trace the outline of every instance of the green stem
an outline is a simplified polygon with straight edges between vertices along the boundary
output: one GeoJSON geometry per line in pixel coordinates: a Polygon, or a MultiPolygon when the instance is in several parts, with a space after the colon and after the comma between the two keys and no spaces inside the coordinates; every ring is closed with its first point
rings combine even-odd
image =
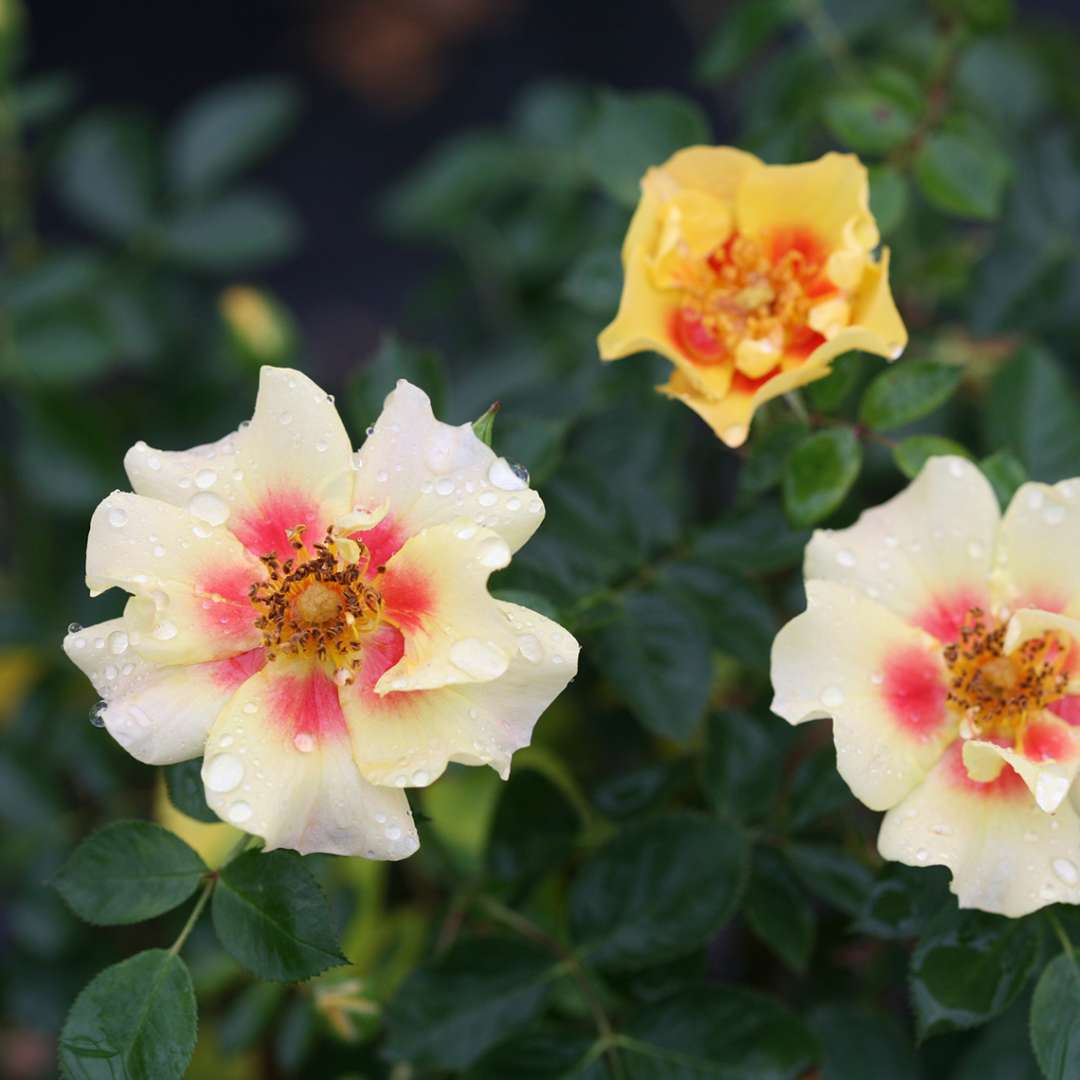
{"type": "Polygon", "coordinates": [[[1052,928],[1062,944],[1064,952],[1068,955],[1070,959],[1075,961],[1074,949],[1071,941],[1056,915],[1052,911],[1048,910],[1046,914],[1052,928]]]}
{"type": "Polygon", "coordinates": [[[618,1040],[613,1026],[588,973],[575,953],[524,916],[490,896],[481,895],[476,898],[478,904],[488,915],[524,936],[551,950],[561,959],[566,970],[578,985],[594,1019],[603,1053],[607,1055],[613,1076],[618,1080],[623,1080],[625,1073],[617,1049],[618,1040]]]}
{"type": "Polygon", "coordinates": [[[177,955],[194,927],[207,903],[218,880],[218,874],[215,872],[208,876],[200,894],[185,924],[168,952],[173,956],[177,955]]]}

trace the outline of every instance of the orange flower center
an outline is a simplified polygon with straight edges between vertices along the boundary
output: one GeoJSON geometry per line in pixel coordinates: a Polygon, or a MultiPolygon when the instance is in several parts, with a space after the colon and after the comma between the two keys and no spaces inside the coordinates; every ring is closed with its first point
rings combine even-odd
{"type": "Polygon", "coordinates": [[[1019,742],[1028,723],[1048,705],[1064,696],[1067,687],[1070,644],[1062,635],[1052,632],[1028,640],[1007,655],[1003,652],[1007,626],[1001,621],[988,618],[979,607],[969,611],[958,641],[945,647],[944,656],[949,673],[948,702],[962,714],[961,733],[965,738],[982,738],[1019,742]]]}
{"type": "Polygon", "coordinates": [[[329,528],[324,541],[309,551],[303,540],[304,526],[298,526],[289,533],[290,544],[297,554],[281,564],[274,553],[261,558],[268,571],[267,579],[252,586],[248,596],[260,613],[255,625],[262,631],[267,658],[272,661],[278,654],[309,656],[334,663],[336,682],[351,682],[351,671],[360,666],[364,637],[380,623],[383,603],[381,593],[365,578],[370,556],[365,545],[351,540],[337,541],[329,528]]]}
{"type": "Polygon", "coordinates": [[[692,361],[704,367],[740,359],[740,344],[753,343],[753,357],[739,367],[760,384],[777,373],[785,357],[803,360],[826,338],[808,324],[812,307],[839,291],[824,273],[828,253],[822,241],[809,229],[779,229],[766,239],[734,233],[704,259],[684,259],[673,273],[674,285],[682,292],[671,329],[678,345],[692,361]]]}

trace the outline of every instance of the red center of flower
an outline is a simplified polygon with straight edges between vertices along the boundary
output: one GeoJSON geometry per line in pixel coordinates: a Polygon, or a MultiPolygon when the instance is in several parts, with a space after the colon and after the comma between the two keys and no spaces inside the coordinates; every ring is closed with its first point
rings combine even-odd
{"type": "MultiPolygon", "coordinates": [[[[329,528],[323,541],[309,551],[303,540],[304,526],[298,526],[289,532],[289,543],[296,554],[281,563],[274,552],[261,557],[268,571],[267,580],[253,584],[248,597],[259,612],[255,625],[262,631],[267,660],[273,660],[277,654],[307,654],[335,666],[335,680],[341,683],[351,681],[353,670],[361,666],[364,642],[380,624],[384,601],[379,591],[366,579],[370,557],[364,544],[349,540],[337,540],[329,528]]],[[[375,577],[383,571],[377,567],[375,577]]]]}
{"type": "Polygon", "coordinates": [[[986,616],[980,608],[972,608],[960,632],[959,640],[946,646],[943,653],[949,673],[948,701],[961,715],[961,734],[966,738],[1004,740],[1019,745],[1030,723],[1048,706],[1062,698],[1066,693],[1071,642],[1062,634],[1050,631],[1028,640],[1006,655],[1003,651],[1007,624],[986,616]]]}
{"type": "Polygon", "coordinates": [[[763,239],[735,232],[704,259],[685,259],[675,273],[676,283],[683,296],[673,316],[671,330],[675,342],[687,357],[702,367],[735,362],[740,343],[754,342],[754,354],[749,374],[742,370],[735,373],[750,384],[759,385],[776,375],[784,358],[804,359],[826,338],[808,325],[809,312],[816,303],[839,292],[824,272],[828,252],[823,242],[809,228],[785,228],[763,239]]]}

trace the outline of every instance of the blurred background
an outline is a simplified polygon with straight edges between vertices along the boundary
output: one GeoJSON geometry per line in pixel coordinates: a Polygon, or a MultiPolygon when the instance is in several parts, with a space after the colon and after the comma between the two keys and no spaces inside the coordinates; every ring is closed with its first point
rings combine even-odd
{"type": "MultiPolygon", "coordinates": [[[[827,735],[790,738],[767,718],[767,653],[776,626],[802,603],[796,568],[807,533],[782,514],[778,492],[784,455],[804,430],[779,408],[763,413],[741,467],[690,413],[651,394],[666,365],[647,356],[602,369],[594,338],[616,309],[621,279],[617,255],[644,168],[688,143],[733,141],[771,161],[805,160],[833,147],[856,150],[872,165],[874,213],[894,253],[896,291],[918,355],[963,368],[962,394],[928,425],[985,454],[1008,445],[1026,474],[1080,473],[1079,417],[1060,390],[1076,370],[1080,223],[1076,9],[1064,0],[758,0],[637,4],[561,0],[294,0],[125,4],[0,0],[0,638],[0,1071],[19,1079],[54,1075],[53,1039],[76,992],[103,966],[175,934],[176,913],[147,926],[99,932],[79,924],[46,882],[80,837],[105,820],[156,815],[212,858],[233,842],[230,827],[208,824],[191,768],[162,777],[132,761],[90,722],[92,690],[59,653],[65,626],[112,617],[119,599],[88,600],[80,578],[90,510],[124,479],[121,456],[137,438],[170,450],[216,438],[250,415],[260,363],[301,366],[335,396],[357,444],[398,375],[424,386],[442,417],[460,424],[501,400],[495,447],[528,467],[549,508],[548,523],[498,583],[499,592],[561,618],[587,645],[582,678],[541,723],[539,742],[505,791],[481,770],[453,770],[418,800],[424,849],[404,867],[315,858],[354,966],[298,988],[251,982],[201,928],[188,946],[203,1015],[193,1077],[405,1076],[397,1062],[419,1061],[419,1075],[561,1076],[487,1043],[453,1059],[407,1044],[415,1016],[382,1012],[411,971],[454,947],[472,890],[488,889],[558,935],[565,920],[564,888],[580,861],[623,825],[667,809],[719,810],[819,845],[788,868],[756,862],[752,885],[789,905],[696,942],[692,957],[608,985],[616,1013],[703,974],[774,992],[798,1011],[818,1002],[803,976],[813,957],[829,994],[876,1001],[882,1041],[917,1076],[972,1076],[999,1052],[966,1036],[915,1051],[903,1000],[904,946],[933,904],[875,863],[873,818],[858,811],[834,771],[827,735]],[[904,913],[866,913],[881,889],[906,898],[904,913]],[[752,757],[761,785],[734,782],[752,757]],[[1026,428],[1008,411],[1023,400],[1026,428]]],[[[903,482],[886,447],[869,441],[857,492],[841,492],[840,523],[903,482]]],[[[843,414],[878,367],[863,364],[821,384],[813,407],[843,414]]],[[[588,1005],[567,990],[545,1007],[565,1031],[589,1030],[588,1005]]],[[[814,1028],[820,1040],[839,1029],[833,1013],[814,1028]]]]}

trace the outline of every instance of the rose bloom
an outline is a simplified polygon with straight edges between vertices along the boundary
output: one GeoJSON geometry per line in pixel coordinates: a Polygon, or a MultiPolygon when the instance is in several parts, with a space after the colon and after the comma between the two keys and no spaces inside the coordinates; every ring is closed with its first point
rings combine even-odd
{"type": "Polygon", "coordinates": [[[523,475],[478,439],[468,424],[456,428],[436,421],[425,393],[401,380],[361,450],[355,453],[329,396],[296,370],[263,368],[253,421],[214,444],[170,453],[137,443],[124,461],[135,494],[114,491],[93,514],[87,548],[87,583],[94,595],[117,585],[132,594],[121,617],[68,634],[63,647],[101,694],[100,722],[139,761],[165,765],[204,755],[202,772],[208,803],[221,817],[265,839],[266,846],[394,859],[411,854],[419,844],[403,788],[427,786],[453,762],[490,765],[506,778],[513,752],[528,744],[536,719],[575,674],[578,645],[563,628],[534,612],[490,597],[486,582],[532,534],[543,519],[543,504],[523,475]]]}
{"type": "Polygon", "coordinates": [[[1017,917],[1053,902],[1080,902],[1080,797],[1070,790],[1080,762],[1080,559],[1080,480],[1021,486],[1002,518],[992,488],[975,465],[958,457],[932,458],[909,488],[842,531],[816,531],[805,553],[807,611],[788,623],[777,636],[772,653],[773,710],[792,724],[831,716],[839,770],[855,795],[873,810],[887,810],[877,842],[883,857],[913,865],[942,864],[952,869],[952,888],[961,905],[1017,917]]]}
{"type": "Polygon", "coordinates": [[[728,147],[690,147],[675,154],[662,166],[649,169],[642,181],[642,194],[622,248],[624,283],[619,312],[599,338],[600,357],[609,361],[642,351],[659,351],[676,366],[667,384],[657,389],[693,408],[729,447],[744,443],[754,411],[767,400],[828,375],[832,359],[853,348],[896,359],[908,340],[889,290],[887,248],[876,262],[871,255],[880,239],[870,208],[867,171],[855,156],[830,153],[811,163],[769,167],[750,154],[728,147]]]}

